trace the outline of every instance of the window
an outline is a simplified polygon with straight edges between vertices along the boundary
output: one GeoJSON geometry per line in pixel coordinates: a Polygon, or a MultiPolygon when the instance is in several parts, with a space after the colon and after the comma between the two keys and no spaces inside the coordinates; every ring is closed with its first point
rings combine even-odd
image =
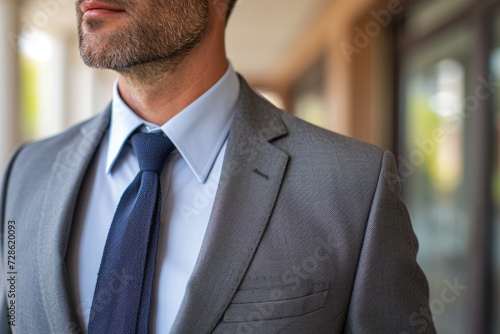
{"type": "Polygon", "coordinates": [[[420,244],[418,260],[429,280],[431,296],[430,305],[438,332],[442,334],[479,333],[500,333],[500,284],[500,220],[500,95],[497,91],[500,86],[500,0],[459,0],[455,1],[437,0],[424,0],[413,4],[406,10],[406,21],[401,22],[396,29],[398,44],[397,57],[400,85],[394,89],[400,99],[398,107],[399,147],[398,166],[402,184],[402,194],[409,209],[420,244]]]}
{"type": "Polygon", "coordinates": [[[469,134],[466,107],[461,104],[465,99],[470,62],[469,55],[469,47],[472,37],[468,28],[461,26],[439,35],[415,49],[404,59],[403,70],[405,90],[404,123],[401,129],[406,144],[398,158],[400,176],[404,192],[403,196],[409,208],[414,227],[421,243],[418,260],[427,276],[430,286],[431,311],[435,319],[437,329],[439,333],[466,333],[465,328],[466,299],[462,293],[456,295],[450,294],[444,301],[441,295],[444,288],[456,280],[461,284],[468,283],[467,266],[470,209],[467,197],[468,149],[465,144],[469,134]]]}
{"type": "MultiPolygon", "coordinates": [[[[493,252],[493,281],[497,283],[494,287],[494,308],[498,314],[500,307],[500,218],[500,93],[498,90],[500,86],[500,11],[497,11],[494,19],[493,30],[493,35],[492,50],[490,56],[490,64],[495,90],[495,97],[493,105],[494,111],[494,119],[493,124],[495,136],[495,142],[493,158],[493,171],[492,192],[495,214],[494,213],[493,252]]],[[[494,333],[500,333],[500,318],[495,316],[494,333]]]]}

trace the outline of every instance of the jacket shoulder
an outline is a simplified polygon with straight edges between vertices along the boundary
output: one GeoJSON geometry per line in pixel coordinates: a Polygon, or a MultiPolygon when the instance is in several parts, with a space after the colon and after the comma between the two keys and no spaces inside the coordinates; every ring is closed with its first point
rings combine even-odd
{"type": "Polygon", "coordinates": [[[96,137],[94,132],[102,132],[109,124],[109,115],[107,111],[73,126],[61,133],[48,138],[33,142],[28,143],[22,146],[17,155],[15,166],[17,167],[23,165],[28,168],[33,168],[34,164],[41,166],[52,163],[57,156],[62,150],[70,145],[77,143],[83,140],[83,144],[85,144],[84,139],[96,137]]]}
{"type": "Polygon", "coordinates": [[[317,161],[332,159],[336,161],[353,162],[364,162],[373,165],[377,170],[380,166],[384,155],[384,150],[377,146],[324,129],[304,121],[289,113],[279,109],[274,109],[279,115],[288,130],[288,134],[281,139],[281,144],[295,153],[301,153],[309,156],[317,161]]]}

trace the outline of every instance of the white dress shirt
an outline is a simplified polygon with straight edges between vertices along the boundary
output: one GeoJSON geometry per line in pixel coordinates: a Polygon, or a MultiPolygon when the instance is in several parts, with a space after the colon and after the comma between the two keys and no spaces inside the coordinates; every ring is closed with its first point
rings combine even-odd
{"type": "Polygon", "coordinates": [[[87,328],[99,268],[108,232],[116,209],[122,194],[139,172],[138,162],[128,137],[140,126],[145,126],[148,131],[163,131],[177,148],[168,159],[161,174],[162,200],[162,212],[155,281],[154,296],[150,326],[151,332],[160,333],[169,333],[185,294],[186,286],[195,266],[211,213],[221,171],[227,138],[234,114],[241,84],[230,64],[223,77],[203,95],[161,127],[148,123],[135,114],[122,99],[115,84],[110,128],[104,137],[87,172],[79,195],[66,258],[71,292],[83,330],[87,328]]]}

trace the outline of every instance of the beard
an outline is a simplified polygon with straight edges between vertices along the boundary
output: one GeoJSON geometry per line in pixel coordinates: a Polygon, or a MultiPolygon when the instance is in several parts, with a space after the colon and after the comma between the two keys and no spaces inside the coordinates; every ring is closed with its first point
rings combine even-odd
{"type": "Polygon", "coordinates": [[[207,30],[209,19],[209,6],[207,0],[139,0],[135,1],[123,0],[106,0],[105,3],[125,9],[126,23],[119,28],[104,33],[98,31],[105,23],[105,19],[93,18],[83,20],[83,14],[79,9],[81,4],[84,0],[77,0],[79,46],[80,56],[85,65],[92,68],[114,70],[120,72],[125,72],[154,63],[162,64],[164,69],[172,68],[186,57],[195,46],[201,41],[207,30]]]}

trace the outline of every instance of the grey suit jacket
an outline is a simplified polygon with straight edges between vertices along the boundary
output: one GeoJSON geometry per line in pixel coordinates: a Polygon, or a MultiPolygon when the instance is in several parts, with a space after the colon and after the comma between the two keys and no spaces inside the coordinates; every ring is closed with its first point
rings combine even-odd
{"type": "MultiPolygon", "coordinates": [[[[424,275],[416,262],[417,243],[406,208],[399,196],[399,185],[393,155],[373,146],[318,128],[276,108],[253,92],[242,78],[242,87],[235,118],[230,133],[220,181],[207,232],[181,307],[171,333],[435,333],[428,305],[428,286],[424,275]]],[[[82,333],[75,316],[78,311],[71,300],[65,264],[65,256],[79,190],[86,171],[110,123],[110,107],[104,113],[55,137],[24,146],[13,158],[4,178],[1,209],[3,250],[2,269],[4,273],[15,271],[14,280],[2,279],[2,302],[6,302],[5,294],[15,294],[14,326],[7,328],[7,316],[0,319],[4,332],[29,333],[82,333]],[[8,251],[12,249],[12,233],[15,238],[15,270],[8,269],[8,251]]]]}

